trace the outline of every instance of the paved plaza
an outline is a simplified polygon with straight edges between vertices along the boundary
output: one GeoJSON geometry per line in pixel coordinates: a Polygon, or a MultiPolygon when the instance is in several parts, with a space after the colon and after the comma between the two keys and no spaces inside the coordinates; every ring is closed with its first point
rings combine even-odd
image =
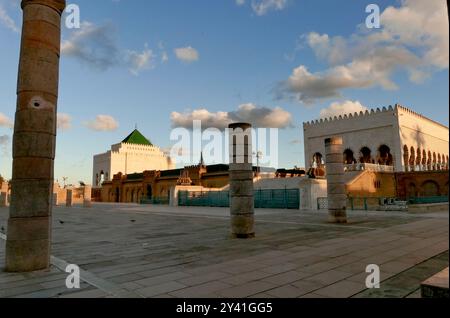
{"type": "MultiPolygon", "coordinates": [[[[0,297],[152,297],[157,298],[178,297],[187,298],[202,297],[251,298],[344,297],[420,297],[420,283],[448,266],[449,211],[424,214],[411,214],[400,212],[349,212],[349,224],[341,225],[327,223],[327,211],[306,213],[295,210],[256,210],[256,238],[247,240],[231,239],[228,208],[208,208],[99,204],[94,204],[91,209],[58,207],[53,210],[53,226],[52,266],[50,270],[23,274],[0,273],[0,297]],[[81,269],[81,289],[68,291],[65,284],[67,274],[64,270],[68,264],[78,264],[81,269]],[[365,283],[368,274],[364,271],[368,264],[378,264],[381,270],[381,289],[367,290],[365,283]]],[[[6,229],[8,209],[3,207],[0,211],[0,266],[4,267],[6,229]]]]}

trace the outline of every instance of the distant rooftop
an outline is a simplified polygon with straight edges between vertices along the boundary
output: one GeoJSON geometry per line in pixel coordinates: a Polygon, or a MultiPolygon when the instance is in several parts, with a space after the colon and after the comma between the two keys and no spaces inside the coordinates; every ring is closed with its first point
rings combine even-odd
{"type": "Polygon", "coordinates": [[[135,144],[140,145],[144,145],[153,146],[153,144],[144,136],[136,129],[133,132],[123,140],[122,143],[135,144]]]}

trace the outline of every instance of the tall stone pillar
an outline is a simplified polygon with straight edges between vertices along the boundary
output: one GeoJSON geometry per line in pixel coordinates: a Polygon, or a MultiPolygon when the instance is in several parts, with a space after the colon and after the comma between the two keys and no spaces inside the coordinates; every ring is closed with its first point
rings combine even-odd
{"type": "Polygon", "coordinates": [[[231,228],[232,236],[236,238],[251,238],[255,236],[254,223],[254,205],[253,182],[252,149],[252,140],[251,125],[244,123],[229,124],[230,160],[229,176],[230,180],[230,200],[231,228]]]}
{"type": "Polygon", "coordinates": [[[20,57],[18,76],[17,99],[13,143],[13,161],[10,215],[8,222],[8,229],[6,247],[6,271],[15,272],[24,272],[45,269],[49,267],[50,259],[53,174],[55,149],[60,47],[61,15],[65,7],[65,0],[22,0],[23,22],[20,57]]]}
{"type": "Polygon", "coordinates": [[[346,210],[347,198],[344,180],[343,148],[343,141],[341,137],[334,137],[325,140],[326,161],[327,183],[328,206],[329,212],[329,221],[335,223],[346,223],[347,221],[346,210]]]}
{"type": "Polygon", "coordinates": [[[92,191],[92,187],[90,186],[84,186],[83,193],[83,204],[84,208],[89,208],[92,206],[91,201],[92,191]]]}

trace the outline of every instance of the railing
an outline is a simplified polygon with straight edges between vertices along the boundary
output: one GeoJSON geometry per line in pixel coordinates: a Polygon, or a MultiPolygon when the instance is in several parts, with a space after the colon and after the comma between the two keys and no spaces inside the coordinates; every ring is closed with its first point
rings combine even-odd
{"type": "MultiPolygon", "coordinates": [[[[433,197],[424,197],[410,198],[406,199],[381,197],[348,197],[347,201],[347,205],[348,209],[353,210],[406,210],[408,205],[417,204],[423,204],[444,203],[449,202],[449,196],[435,196],[433,197]]],[[[318,203],[319,209],[322,207],[324,210],[323,203],[318,203]]],[[[319,198],[322,199],[327,199],[325,198],[319,198]]]]}
{"type": "Polygon", "coordinates": [[[193,206],[216,207],[229,207],[229,191],[212,191],[208,192],[188,191],[178,191],[178,206],[193,206]]]}
{"type": "Polygon", "coordinates": [[[286,209],[299,209],[299,189],[281,189],[263,190],[261,189],[254,192],[255,204],[255,208],[263,208],[286,209]]]}
{"type": "Polygon", "coordinates": [[[425,204],[444,203],[449,202],[449,197],[447,196],[435,196],[431,197],[423,197],[409,198],[408,201],[409,204],[425,204]]]}
{"type": "Polygon", "coordinates": [[[152,199],[148,199],[148,198],[140,200],[140,204],[145,205],[169,205],[169,198],[167,197],[153,197],[152,199]]]}
{"type": "Polygon", "coordinates": [[[381,165],[377,164],[361,163],[357,163],[355,164],[348,164],[344,165],[344,170],[349,172],[352,171],[365,171],[363,170],[382,172],[393,172],[395,171],[394,166],[381,165]]]}
{"type": "MultiPolygon", "coordinates": [[[[255,208],[291,209],[299,209],[299,189],[265,189],[263,190],[254,190],[254,204],[255,208]]],[[[194,192],[186,191],[180,191],[178,194],[178,206],[194,206],[217,207],[229,207],[230,205],[229,191],[194,192]]]]}

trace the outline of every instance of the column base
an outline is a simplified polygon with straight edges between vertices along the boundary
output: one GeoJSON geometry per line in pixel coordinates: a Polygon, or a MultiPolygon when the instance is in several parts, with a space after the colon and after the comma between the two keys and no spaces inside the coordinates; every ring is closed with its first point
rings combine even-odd
{"type": "Polygon", "coordinates": [[[241,234],[232,233],[232,238],[237,239],[248,239],[255,238],[255,233],[241,234]]]}
{"type": "Polygon", "coordinates": [[[43,270],[50,268],[50,240],[17,241],[6,240],[6,258],[5,271],[13,273],[28,272],[43,270]]]}

